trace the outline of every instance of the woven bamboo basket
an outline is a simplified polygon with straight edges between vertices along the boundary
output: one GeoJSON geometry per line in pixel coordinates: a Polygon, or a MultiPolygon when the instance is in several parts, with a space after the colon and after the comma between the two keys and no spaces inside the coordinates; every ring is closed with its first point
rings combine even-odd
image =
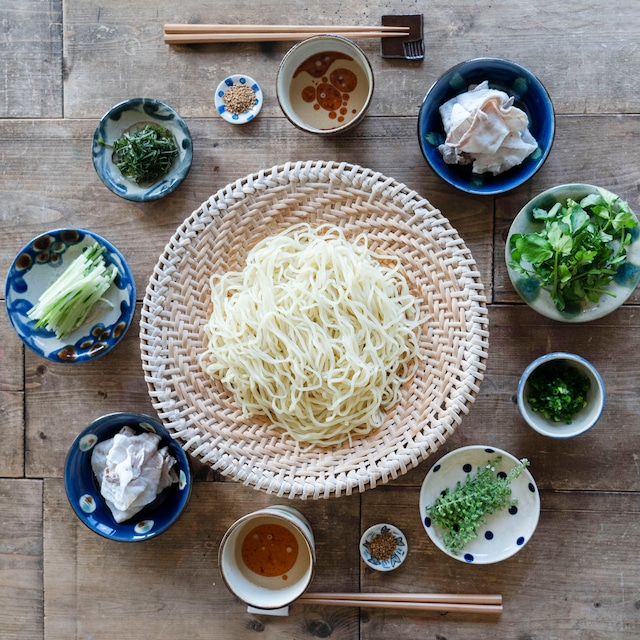
{"type": "Polygon", "coordinates": [[[167,244],[148,283],[143,304],[140,333],[142,364],[151,400],[161,420],[186,450],[221,474],[277,496],[318,499],[360,492],[402,475],[436,451],[454,431],[474,401],[483,378],[488,350],[488,318],[484,289],[472,255],[448,220],[425,199],[399,182],[371,170],[344,163],[313,161],[284,164],[243,178],[214,194],[186,219],[167,244]],[[342,446],[304,448],[265,419],[246,419],[230,393],[204,373],[197,360],[205,345],[204,327],[210,314],[210,274],[243,269],[247,253],[260,239],[303,221],[313,224],[330,223],[341,226],[348,238],[366,232],[372,249],[401,256],[406,273],[421,301],[423,313],[429,316],[421,335],[421,359],[415,375],[403,391],[403,401],[388,412],[382,428],[342,446]]]}

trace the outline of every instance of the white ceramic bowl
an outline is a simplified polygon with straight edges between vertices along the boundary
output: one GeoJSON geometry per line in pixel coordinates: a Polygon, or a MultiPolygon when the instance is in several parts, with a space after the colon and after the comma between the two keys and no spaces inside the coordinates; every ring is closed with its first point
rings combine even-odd
{"type": "Polygon", "coordinates": [[[518,477],[511,482],[511,497],[517,501],[517,506],[496,512],[487,516],[487,524],[480,525],[478,537],[467,544],[459,556],[452,553],[444,546],[442,529],[431,521],[427,510],[446,488],[454,492],[458,480],[464,485],[468,474],[475,475],[478,469],[500,456],[501,460],[495,467],[495,474],[506,474],[520,462],[517,458],[503,450],[481,445],[473,445],[454,450],[445,455],[430,469],[423,482],[419,498],[420,516],[426,531],[432,541],[438,548],[451,557],[463,562],[477,564],[489,564],[504,560],[514,555],[524,547],[532,536],[537,526],[540,510],[540,496],[535,482],[528,469],[524,469],[518,477]]]}
{"type": "Polygon", "coordinates": [[[620,266],[614,278],[606,287],[612,295],[601,295],[596,303],[583,304],[580,308],[560,311],[554,304],[548,291],[540,287],[537,281],[513,270],[510,265],[512,252],[511,239],[514,234],[524,235],[541,231],[543,223],[533,218],[533,210],[537,208],[548,210],[557,203],[566,204],[567,197],[579,202],[586,196],[597,193],[597,186],[577,183],[556,186],[541,193],[526,204],[517,215],[511,225],[505,245],[505,259],[510,279],[516,291],[529,306],[543,316],[559,321],[571,323],[585,322],[601,318],[612,312],[625,302],[633,292],[640,280],[640,225],[628,230],[631,236],[631,241],[627,248],[626,261],[620,266]]]}
{"type": "Polygon", "coordinates": [[[321,35],[308,38],[294,45],[285,55],[278,69],[276,84],[276,95],[283,113],[297,127],[308,132],[318,134],[334,134],[350,129],[363,119],[372,99],[374,87],[374,79],[372,67],[364,52],[356,43],[338,35],[321,35]]]}
{"type": "Polygon", "coordinates": [[[218,558],[219,568],[224,581],[229,590],[248,605],[256,609],[267,610],[281,609],[288,606],[304,593],[311,581],[315,568],[315,546],[314,537],[309,523],[299,511],[290,507],[281,505],[273,505],[246,515],[235,522],[226,532],[220,544],[218,558]],[[262,575],[252,570],[243,560],[242,547],[248,535],[261,525],[278,525],[287,529],[294,537],[297,544],[297,555],[293,564],[285,573],[272,576],[262,575]]]}
{"type": "Polygon", "coordinates": [[[575,437],[585,432],[594,426],[602,415],[606,398],[605,386],[600,375],[593,365],[583,358],[575,354],[563,352],[554,352],[543,356],[533,361],[523,372],[518,385],[517,396],[517,404],[523,418],[529,426],[539,433],[546,436],[559,439],[575,437]],[[529,378],[539,367],[553,361],[560,361],[575,368],[590,380],[590,388],[587,394],[587,405],[573,416],[571,423],[558,422],[548,419],[540,413],[532,410],[527,400],[529,392],[529,378]]]}
{"type": "Polygon", "coordinates": [[[379,523],[367,529],[362,535],[359,546],[361,556],[364,562],[371,568],[375,570],[384,572],[392,570],[400,566],[406,558],[408,551],[408,547],[406,538],[402,532],[398,528],[393,525],[385,523],[379,523]],[[386,532],[390,532],[396,542],[396,547],[390,558],[384,560],[380,560],[373,556],[370,549],[370,545],[373,539],[386,532]]]}
{"type": "Polygon", "coordinates": [[[245,124],[253,120],[260,113],[264,100],[263,93],[258,83],[252,78],[245,74],[235,74],[227,77],[221,81],[216,90],[214,99],[217,113],[226,121],[232,124],[245,124]],[[252,89],[255,95],[255,100],[251,108],[239,114],[228,111],[225,104],[224,95],[230,88],[236,86],[246,86],[252,89]]]}

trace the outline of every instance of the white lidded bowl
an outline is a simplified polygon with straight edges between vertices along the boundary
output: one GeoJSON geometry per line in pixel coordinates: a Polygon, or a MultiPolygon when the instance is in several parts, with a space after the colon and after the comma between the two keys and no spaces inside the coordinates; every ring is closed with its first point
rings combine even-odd
{"type": "Polygon", "coordinates": [[[593,427],[599,420],[604,409],[606,398],[606,391],[602,378],[594,366],[583,358],[575,354],[564,352],[553,352],[540,357],[533,361],[522,373],[517,390],[517,404],[523,418],[532,429],[545,436],[558,439],[572,438],[584,433],[593,427]],[[586,376],[590,382],[590,388],[587,394],[587,405],[573,416],[571,423],[557,422],[546,418],[543,414],[532,410],[527,400],[529,389],[529,380],[532,374],[541,366],[552,361],[561,361],[576,368],[578,372],[586,376]]]}

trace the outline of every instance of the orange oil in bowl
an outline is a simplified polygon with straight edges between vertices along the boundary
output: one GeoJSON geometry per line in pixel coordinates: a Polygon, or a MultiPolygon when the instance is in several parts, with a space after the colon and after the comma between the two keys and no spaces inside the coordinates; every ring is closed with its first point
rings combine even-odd
{"type": "Polygon", "coordinates": [[[257,526],[250,530],[242,542],[241,553],[242,560],[246,567],[253,572],[262,576],[269,577],[282,576],[283,580],[288,580],[288,573],[294,565],[298,556],[298,541],[292,532],[287,528],[281,525],[273,523],[266,523],[257,526]]]}

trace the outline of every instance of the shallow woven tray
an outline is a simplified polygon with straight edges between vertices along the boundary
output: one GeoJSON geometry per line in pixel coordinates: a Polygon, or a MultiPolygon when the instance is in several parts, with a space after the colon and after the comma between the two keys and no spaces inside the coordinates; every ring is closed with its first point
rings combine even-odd
{"type": "Polygon", "coordinates": [[[162,421],[188,452],[224,475],[280,497],[327,498],[375,487],[409,471],[445,442],[472,405],[483,376],[488,347],[488,318],[483,286],[472,255],[450,223],[428,201],[395,180],[355,165],[315,161],[286,164],[251,175],[225,187],[200,206],[177,230],[160,257],[146,289],[140,329],[142,364],[152,403],[162,421]],[[389,413],[382,428],[343,447],[303,449],[282,431],[259,419],[246,419],[230,394],[201,370],[197,357],[204,349],[203,331],[210,309],[209,274],[244,268],[246,254],[261,239],[300,222],[340,224],[348,238],[366,231],[372,248],[401,256],[407,274],[423,301],[423,312],[429,315],[420,339],[423,358],[413,380],[404,389],[404,400],[389,413]]]}

